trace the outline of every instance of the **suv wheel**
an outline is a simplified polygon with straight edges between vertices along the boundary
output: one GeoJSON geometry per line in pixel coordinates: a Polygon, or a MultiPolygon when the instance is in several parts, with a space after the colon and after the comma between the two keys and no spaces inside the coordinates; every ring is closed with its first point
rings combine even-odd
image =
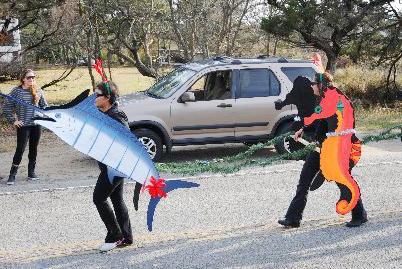
{"type": "Polygon", "coordinates": [[[157,135],[154,131],[147,129],[138,129],[133,131],[137,138],[145,147],[150,156],[153,161],[156,161],[160,159],[162,155],[163,147],[162,141],[158,134],[157,135]]]}
{"type": "MultiPolygon", "coordinates": [[[[284,138],[280,143],[275,144],[275,148],[278,154],[281,154],[293,152],[298,150],[304,147],[304,145],[300,143],[288,138],[289,139],[284,138]]],[[[288,122],[283,124],[282,124],[278,129],[276,133],[277,136],[287,133],[291,131],[292,131],[292,122],[288,122]]]]}

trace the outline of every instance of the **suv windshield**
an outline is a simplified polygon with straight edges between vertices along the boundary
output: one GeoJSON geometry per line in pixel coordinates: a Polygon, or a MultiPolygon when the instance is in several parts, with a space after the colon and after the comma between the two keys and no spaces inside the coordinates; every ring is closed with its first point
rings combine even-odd
{"type": "Polygon", "coordinates": [[[148,90],[145,92],[146,94],[156,98],[166,98],[170,96],[177,90],[179,86],[186,82],[189,78],[193,76],[196,72],[192,70],[184,68],[181,68],[174,71],[168,75],[164,77],[155,84],[148,90]]]}

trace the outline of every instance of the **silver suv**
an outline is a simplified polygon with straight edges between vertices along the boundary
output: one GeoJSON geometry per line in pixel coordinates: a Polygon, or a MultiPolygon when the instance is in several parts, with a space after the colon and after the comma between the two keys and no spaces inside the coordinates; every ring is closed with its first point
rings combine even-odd
{"type": "MultiPolygon", "coordinates": [[[[292,89],[294,79],[300,75],[311,79],[318,70],[312,61],[296,60],[261,56],[254,59],[247,59],[219,57],[213,59],[191,62],[180,67],[159,81],[148,90],[126,95],[121,98],[121,108],[127,115],[130,121],[130,127],[137,137],[145,146],[154,162],[162,158],[163,146],[169,154],[172,146],[181,145],[238,142],[248,144],[265,141],[278,135],[290,131],[293,120],[297,112],[295,106],[287,106],[280,110],[275,110],[274,102],[279,99],[285,99],[286,94],[292,89]]],[[[283,154],[287,149],[288,144],[284,141],[275,146],[278,152],[283,154]]]]}

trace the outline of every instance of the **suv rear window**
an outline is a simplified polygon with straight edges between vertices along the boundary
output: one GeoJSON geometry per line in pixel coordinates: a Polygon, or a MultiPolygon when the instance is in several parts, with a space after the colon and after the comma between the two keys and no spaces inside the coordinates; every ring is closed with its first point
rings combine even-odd
{"type": "Polygon", "coordinates": [[[316,72],[312,67],[281,67],[281,71],[287,76],[292,83],[293,83],[295,79],[299,76],[302,76],[307,78],[311,80],[316,72]]]}
{"type": "Polygon", "coordinates": [[[240,98],[264,97],[271,96],[278,96],[280,93],[280,85],[278,80],[272,71],[268,69],[245,69],[240,71],[240,98]]]}

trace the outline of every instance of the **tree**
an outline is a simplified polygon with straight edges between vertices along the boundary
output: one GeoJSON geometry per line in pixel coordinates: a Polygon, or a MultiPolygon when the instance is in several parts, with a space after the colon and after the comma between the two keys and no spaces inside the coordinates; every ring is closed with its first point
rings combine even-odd
{"type": "MultiPolygon", "coordinates": [[[[75,0],[39,0],[35,1],[23,0],[16,1],[14,0],[0,5],[0,16],[5,19],[12,18],[17,18],[19,22],[17,26],[9,30],[9,32],[20,30],[22,50],[21,53],[23,60],[22,65],[30,65],[34,60],[38,63],[41,58],[50,58],[52,54],[54,59],[54,50],[63,45],[67,50],[73,41],[75,36],[73,32],[74,26],[79,25],[80,22],[72,23],[68,20],[72,17],[74,12],[71,8],[72,4],[75,0]]],[[[56,83],[65,77],[63,74],[61,77],[47,84],[44,88],[56,83]]],[[[19,63],[13,62],[9,65],[23,67],[19,63]]],[[[72,70],[66,72],[68,75],[72,70]]]]}
{"type": "Polygon", "coordinates": [[[380,48],[378,51],[380,56],[378,60],[378,65],[382,64],[386,64],[389,68],[387,79],[387,88],[392,83],[396,89],[397,85],[396,84],[397,64],[402,60],[402,11],[395,8],[390,4],[388,13],[390,14],[389,18],[385,22],[381,30],[382,39],[377,43],[380,44],[380,48]]]}
{"type": "Polygon", "coordinates": [[[277,11],[269,17],[263,19],[261,23],[261,28],[267,32],[302,47],[313,47],[323,51],[326,55],[328,60],[326,69],[334,73],[336,61],[340,55],[342,49],[347,43],[355,32],[368,22],[375,24],[383,20],[388,14],[383,10],[386,4],[392,2],[392,0],[372,0],[368,1],[360,0],[344,0],[340,1],[330,0],[267,0],[267,3],[273,7],[277,11]]]}

